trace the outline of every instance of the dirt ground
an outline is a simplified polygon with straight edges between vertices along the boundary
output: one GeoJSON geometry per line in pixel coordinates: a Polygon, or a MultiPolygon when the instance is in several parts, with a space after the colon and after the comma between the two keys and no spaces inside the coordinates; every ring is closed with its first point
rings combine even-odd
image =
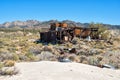
{"type": "Polygon", "coordinates": [[[119,80],[120,78],[120,70],[114,70],[105,68],[101,68],[97,67],[84,64],[71,62],[69,63],[54,62],[46,61],[42,61],[38,62],[26,62],[16,63],[16,65],[15,65],[19,70],[19,74],[11,76],[0,76],[0,80],[119,80]]]}

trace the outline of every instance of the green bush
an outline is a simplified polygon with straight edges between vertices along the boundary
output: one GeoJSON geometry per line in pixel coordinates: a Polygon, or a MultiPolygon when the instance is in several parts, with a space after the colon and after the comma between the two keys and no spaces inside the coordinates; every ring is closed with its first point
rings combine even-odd
{"type": "Polygon", "coordinates": [[[14,61],[18,61],[19,60],[19,56],[18,55],[14,53],[13,55],[13,59],[14,61]]]}
{"type": "Polygon", "coordinates": [[[24,55],[28,56],[27,57],[29,62],[30,61],[36,61],[38,59],[35,57],[36,56],[31,53],[28,53],[24,55]]]}
{"type": "Polygon", "coordinates": [[[92,33],[93,36],[103,39],[107,39],[109,34],[110,33],[106,31],[108,30],[107,26],[105,26],[101,23],[98,23],[94,24],[96,23],[92,23],[88,26],[91,28],[98,28],[98,31],[94,33],[92,33]]]}

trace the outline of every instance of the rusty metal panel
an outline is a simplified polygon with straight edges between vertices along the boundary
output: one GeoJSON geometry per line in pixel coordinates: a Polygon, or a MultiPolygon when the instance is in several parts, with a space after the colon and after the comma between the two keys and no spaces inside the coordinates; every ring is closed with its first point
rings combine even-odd
{"type": "Polygon", "coordinates": [[[51,30],[56,30],[56,27],[55,26],[51,26],[50,29],[51,30]]]}
{"type": "Polygon", "coordinates": [[[98,28],[87,28],[75,27],[77,26],[73,27],[68,27],[68,24],[64,23],[51,23],[50,28],[47,32],[42,32],[40,33],[41,41],[46,42],[52,42],[61,41],[59,42],[64,41],[62,42],[67,41],[71,41],[74,37],[75,36],[82,37],[80,38],[85,38],[89,36],[94,36],[91,34],[98,31],[98,28]]]}
{"type": "Polygon", "coordinates": [[[48,32],[41,32],[40,35],[40,40],[43,42],[47,42],[48,40],[48,32]]]}
{"type": "Polygon", "coordinates": [[[56,42],[57,36],[56,35],[56,31],[49,31],[48,36],[48,42],[56,42]]]}
{"type": "Polygon", "coordinates": [[[74,32],[75,36],[79,36],[81,34],[82,30],[80,29],[75,29],[74,32]]]}
{"type": "Polygon", "coordinates": [[[61,27],[66,28],[68,27],[67,23],[61,23],[61,27]]]}
{"type": "Polygon", "coordinates": [[[40,35],[41,38],[39,39],[43,42],[55,42],[57,37],[56,36],[56,31],[50,31],[46,32],[41,32],[40,35]]]}
{"type": "Polygon", "coordinates": [[[85,30],[79,35],[83,38],[87,38],[86,37],[90,36],[91,30],[85,30]]]}

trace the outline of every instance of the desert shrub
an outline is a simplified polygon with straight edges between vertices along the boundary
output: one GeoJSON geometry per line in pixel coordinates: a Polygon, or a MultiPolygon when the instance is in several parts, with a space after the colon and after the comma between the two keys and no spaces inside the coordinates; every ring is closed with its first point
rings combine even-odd
{"type": "Polygon", "coordinates": [[[38,60],[56,60],[56,56],[54,55],[52,55],[54,54],[48,51],[42,51],[41,54],[40,54],[36,56],[40,59],[38,60]]]}
{"type": "Polygon", "coordinates": [[[65,46],[67,47],[65,48],[72,48],[73,44],[69,42],[68,43],[67,42],[65,46]]]}
{"type": "Polygon", "coordinates": [[[95,38],[107,39],[108,37],[109,32],[105,32],[108,30],[107,26],[104,26],[104,25],[100,23],[98,23],[94,24],[96,23],[92,23],[88,26],[91,28],[98,28],[98,31],[94,33],[92,33],[94,39],[95,38]]]}
{"type": "Polygon", "coordinates": [[[0,62],[0,70],[3,66],[4,67],[3,63],[0,62]]]}
{"type": "Polygon", "coordinates": [[[102,62],[103,56],[98,55],[97,58],[97,59],[100,63],[101,60],[102,62]]]}
{"type": "Polygon", "coordinates": [[[96,62],[95,58],[91,57],[91,59],[90,57],[88,63],[91,65],[95,65],[96,63],[96,62]]]}
{"type": "Polygon", "coordinates": [[[11,67],[15,65],[15,61],[11,60],[5,60],[4,62],[4,66],[7,67],[11,67]]]}
{"type": "Polygon", "coordinates": [[[82,49],[78,50],[77,55],[81,55],[90,56],[97,55],[101,53],[101,50],[100,49],[96,49],[92,48],[94,49],[82,49]]]}
{"type": "Polygon", "coordinates": [[[104,58],[101,56],[93,56],[95,57],[91,57],[88,59],[88,63],[91,65],[97,66],[102,64],[99,62],[104,58]]]}
{"type": "Polygon", "coordinates": [[[12,54],[7,52],[2,52],[4,53],[0,53],[0,61],[8,60],[12,60],[13,58],[12,54]]]}
{"type": "Polygon", "coordinates": [[[76,44],[81,40],[79,38],[75,37],[74,37],[72,41],[71,40],[72,44],[76,44]]]}
{"type": "Polygon", "coordinates": [[[35,54],[36,55],[41,53],[41,48],[37,47],[33,48],[33,47],[29,49],[29,52],[35,54]]]}
{"type": "Polygon", "coordinates": [[[15,67],[4,67],[0,70],[0,74],[3,75],[15,75],[19,73],[19,70],[15,67]]]}
{"type": "Polygon", "coordinates": [[[9,44],[10,42],[6,39],[5,38],[1,40],[3,41],[0,42],[1,47],[4,46],[9,46],[9,44]],[[7,41],[9,42],[6,42],[7,41]]]}
{"type": "Polygon", "coordinates": [[[80,62],[80,57],[79,57],[74,54],[72,54],[68,57],[71,61],[76,62],[80,62]]]}
{"type": "Polygon", "coordinates": [[[84,64],[88,64],[88,61],[83,61],[82,63],[84,64]]]}
{"type": "Polygon", "coordinates": [[[80,56],[80,63],[84,63],[82,62],[87,61],[87,57],[85,56],[80,56]]]}
{"type": "Polygon", "coordinates": [[[0,53],[0,61],[8,60],[12,60],[17,61],[19,60],[19,56],[17,54],[13,53],[3,52],[4,53],[0,53]]]}
{"type": "Polygon", "coordinates": [[[116,69],[120,68],[120,64],[117,62],[109,60],[109,63],[107,64],[114,66],[116,69]]]}
{"type": "Polygon", "coordinates": [[[106,40],[108,40],[110,37],[109,38],[110,32],[106,30],[105,32],[101,33],[101,39],[106,40]]]}
{"type": "Polygon", "coordinates": [[[75,56],[71,56],[68,58],[72,61],[75,61],[75,56]]]}
{"type": "Polygon", "coordinates": [[[114,40],[120,42],[120,36],[118,36],[114,38],[114,40]]]}
{"type": "Polygon", "coordinates": [[[47,51],[52,52],[51,47],[49,46],[44,46],[43,49],[43,51],[47,51]]]}
{"type": "Polygon", "coordinates": [[[82,49],[78,51],[77,54],[78,55],[88,55],[88,50],[86,49],[82,49]]]}
{"type": "Polygon", "coordinates": [[[35,61],[37,59],[34,54],[30,53],[29,53],[25,54],[26,57],[27,55],[28,61],[35,61]]]}
{"type": "Polygon", "coordinates": [[[8,47],[8,51],[13,52],[17,51],[16,47],[8,47]]]}
{"type": "Polygon", "coordinates": [[[60,50],[58,48],[54,47],[53,49],[52,47],[52,53],[57,56],[61,55],[60,54],[60,50]]]}
{"type": "Polygon", "coordinates": [[[18,55],[14,53],[13,56],[13,60],[18,61],[19,60],[19,56],[18,55]]]}
{"type": "Polygon", "coordinates": [[[95,55],[100,54],[100,50],[98,49],[90,49],[88,53],[88,55],[95,55]]]}
{"type": "Polygon", "coordinates": [[[101,62],[103,64],[108,64],[113,66],[117,68],[120,68],[120,52],[118,51],[108,51],[104,54],[102,55],[104,56],[101,62]]]}
{"type": "Polygon", "coordinates": [[[0,41],[0,48],[4,48],[2,47],[6,44],[2,41],[0,41]]]}
{"type": "Polygon", "coordinates": [[[19,60],[22,61],[27,61],[28,59],[27,55],[26,57],[25,54],[19,54],[21,55],[17,55],[19,56],[19,60]]]}

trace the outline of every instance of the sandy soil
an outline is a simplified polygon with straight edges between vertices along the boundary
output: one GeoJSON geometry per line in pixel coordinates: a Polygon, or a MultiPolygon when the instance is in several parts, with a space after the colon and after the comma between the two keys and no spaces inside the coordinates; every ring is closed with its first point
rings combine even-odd
{"type": "Polygon", "coordinates": [[[54,62],[46,61],[43,61],[39,62],[27,62],[17,63],[16,66],[20,71],[20,73],[16,75],[10,76],[0,76],[0,80],[120,80],[120,70],[114,70],[102,68],[97,67],[83,64],[77,63],[66,63],[54,62]]]}

